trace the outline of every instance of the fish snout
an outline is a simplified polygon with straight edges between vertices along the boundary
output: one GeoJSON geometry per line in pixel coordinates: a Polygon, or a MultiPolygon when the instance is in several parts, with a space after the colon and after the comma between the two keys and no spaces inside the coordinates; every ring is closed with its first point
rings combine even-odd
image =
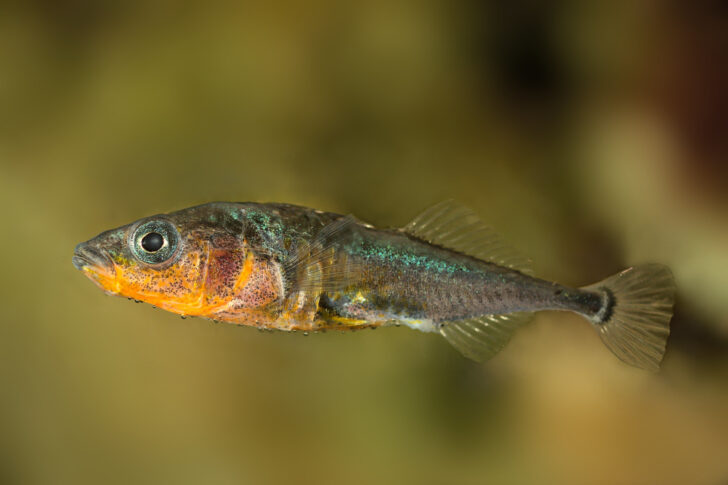
{"type": "Polygon", "coordinates": [[[113,264],[110,258],[102,251],[87,242],[79,243],[75,248],[72,260],[73,265],[79,270],[91,269],[97,272],[109,275],[113,275],[113,264]]]}

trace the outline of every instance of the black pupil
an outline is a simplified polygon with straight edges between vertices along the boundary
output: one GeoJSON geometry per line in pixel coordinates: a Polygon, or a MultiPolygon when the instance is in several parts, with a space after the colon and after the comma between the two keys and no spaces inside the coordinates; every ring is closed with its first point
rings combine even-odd
{"type": "Polygon", "coordinates": [[[155,252],[159,250],[163,245],[164,241],[163,236],[156,232],[152,232],[147,234],[143,237],[141,241],[141,245],[143,249],[149,252],[155,252]]]}

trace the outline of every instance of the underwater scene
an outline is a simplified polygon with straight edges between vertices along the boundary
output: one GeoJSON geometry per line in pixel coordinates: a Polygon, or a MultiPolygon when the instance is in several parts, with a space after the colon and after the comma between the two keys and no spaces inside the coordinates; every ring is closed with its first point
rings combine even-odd
{"type": "Polygon", "coordinates": [[[716,2],[456,2],[220,1],[193,3],[161,1],[94,2],[7,2],[0,17],[0,202],[3,208],[0,284],[0,481],[4,484],[597,484],[728,484],[728,40],[728,11],[716,2]],[[625,308],[622,287],[609,277],[631,267],[652,269],[638,274],[663,300],[656,326],[625,340],[598,329],[625,308]],[[488,334],[477,348],[446,325],[485,312],[476,299],[479,281],[501,282],[490,303],[507,312],[540,309],[530,320],[490,318],[467,331],[488,334]],[[76,247],[109,229],[212,202],[249,203],[258,232],[245,233],[245,252],[227,237],[247,227],[227,204],[103,235],[103,245],[76,247]],[[202,311],[195,296],[179,297],[213,249],[219,258],[204,276],[219,284],[202,311]],[[464,219],[471,230],[496,231],[504,241],[445,231],[451,213],[464,219]],[[222,280],[257,283],[236,308],[222,280]],[[300,292],[273,316],[256,308],[279,299],[281,290],[300,292]],[[158,279],[158,270],[183,242],[183,264],[158,279]],[[202,254],[183,227],[215,235],[202,254]],[[471,259],[489,256],[517,273],[493,269],[471,259]],[[135,274],[140,260],[153,269],[135,274]],[[433,271],[466,276],[430,277],[433,271]],[[106,270],[89,274],[93,262],[106,270]]]}

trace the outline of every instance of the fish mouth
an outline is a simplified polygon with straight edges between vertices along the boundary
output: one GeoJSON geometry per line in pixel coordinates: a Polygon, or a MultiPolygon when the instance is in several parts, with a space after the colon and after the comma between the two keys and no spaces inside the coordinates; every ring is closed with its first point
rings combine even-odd
{"type": "Polygon", "coordinates": [[[89,244],[88,241],[77,245],[74,251],[72,262],[77,269],[83,272],[90,278],[107,290],[105,283],[113,280],[115,273],[114,265],[109,257],[102,251],[89,244]]]}

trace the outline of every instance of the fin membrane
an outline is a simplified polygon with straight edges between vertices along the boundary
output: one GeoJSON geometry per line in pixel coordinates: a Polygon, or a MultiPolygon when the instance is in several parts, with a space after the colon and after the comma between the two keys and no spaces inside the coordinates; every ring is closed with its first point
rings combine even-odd
{"type": "Polygon", "coordinates": [[[337,243],[349,236],[358,223],[354,217],[349,215],[327,225],[308,243],[302,243],[294,254],[283,265],[284,275],[287,287],[293,292],[317,293],[338,291],[355,283],[363,268],[346,255],[344,251],[336,251],[337,243]]]}
{"type": "Polygon", "coordinates": [[[446,339],[452,345],[465,356],[473,360],[480,362],[487,360],[500,351],[508,342],[515,331],[530,320],[534,313],[528,312],[517,312],[508,314],[486,315],[471,319],[441,323],[439,331],[446,339]]]}
{"type": "Polygon", "coordinates": [[[514,269],[529,275],[533,273],[531,260],[513,248],[499,235],[488,226],[484,224],[472,210],[453,201],[445,201],[426,210],[403,228],[403,231],[413,236],[431,243],[496,264],[514,269]]]}
{"type": "Polygon", "coordinates": [[[622,361],[633,366],[657,372],[663,356],[670,331],[669,324],[673,314],[674,297],[676,289],[672,274],[666,266],[655,264],[646,264],[629,268],[600,282],[583,288],[590,291],[606,293],[604,308],[595,316],[589,318],[606,346],[622,361]]]}

